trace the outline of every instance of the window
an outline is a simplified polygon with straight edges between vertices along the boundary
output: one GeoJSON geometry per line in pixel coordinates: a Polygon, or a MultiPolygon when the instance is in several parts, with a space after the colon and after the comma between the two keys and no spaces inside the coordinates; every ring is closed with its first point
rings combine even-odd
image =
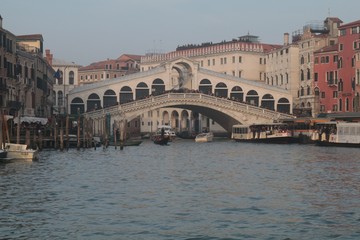
{"type": "Polygon", "coordinates": [[[333,62],[337,62],[338,60],[338,55],[334,55],[333,58],[333,62]]]}
{"type": "Polygon", "coordinates": [[[310,95],[311,94],[311,90],[310,86],[307,86],[307,95],[310,95]]]}
{"type": "Polygon", "coordinates": [[[242,58],[243,57],[239,56],[239,63],[242,63],[242,58]]]}
{"type": "Polygon", "coordinates": [[[321,92],[321,98],[325,98],[325,92],[321,92]]]}
{"type": "Polygon", "coordinates": [[[224,60],[224,64],[227,64],[227,58],[225,56],[224,60]]]}
{"type": "Polygon", "coordinates": [[[301,56],[301,62],[300,60],[301,64],[304,64],[304,58],[305,57],[301,56]]]}
{"type": "Polygon", "coordinates": [[[356,27],[352,27],[351,30],[351,34],[357,34],[358,32],[358,28],[356,27]]]}
{"type": "Polygon", "coordinates": [[[212,65],[211,64],[210,59],[208,59],[208,66],[212,65]]]}
{"type": "Polygon", "coordinates": [[[318,73],[314,73],[314,81],[318,81],[318,73]]]}
{"type": "Polygon", "coordinates": [[[339,44],[339,50],[342,51],[343,49],[343,44],[339,44]]]}
{"type": "Polygon", "coordinates": [[[215,65],[215,59],[213,59],[213,65],[215,65]]]}
{"type": "Polygon", "coordinates": [[[302,82],[304,79],[304,72],[305,71],[301,70],[301,76],[300,77],[302,82]]]}
{"type": "Polygon", "coordinates": [[[235,56],[233,56],[232,59],[232,63],[235,63],[235,56]]]}
{"type": "Polygon", "coordinates": [[[308,67],[307,72],[307,80],[310,80],[311,78],[310,73],[310,69],[308,67]]]}
{"type": "Polygon", "coordinates": [[[342,29],[338,31],[340,32],[339,35],[341,36],[345,36],[346,34],[346,29],[342,29]]]}
{"type": "Polygon", "coordinates": [[[318,64],[318,57],[316,57],[315,60],[315,64],[318,64]]]}
{"type": "Polygon", "coordinates": [[[337,91],[333,91],[333,98],[337,98],[338,96],[338,92],[337,91]]]}
{"type": "Polygon", "coordinates": [[[74,73],[75,72],[71,71],[69,73],[69,85],[74,85],[74,73]]]}

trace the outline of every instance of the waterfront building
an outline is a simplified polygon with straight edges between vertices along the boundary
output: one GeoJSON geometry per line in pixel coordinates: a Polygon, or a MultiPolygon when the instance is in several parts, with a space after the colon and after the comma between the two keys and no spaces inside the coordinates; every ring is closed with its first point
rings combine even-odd
{"type": "MultiPolygon", "coordinates": [[[[28,84],[31,83],[32,85],[31,109],[28,109],[29,112],[33,110],[33,115],[40,117],[44,117],[46,118],[52,115],[53,99],[54,99],[53,92],[54,74],[54,70],[44,57],[43,46],[43,38],[41,34],[33,34],[29,35],[21,35],[16,37],[17,46],[17,50],[25,52],[33,56],[34,60],[34,74],[31,75],[31,79],[24,80],[24,84],[28,84]]],[[[21,68],[27,69],[26,68],[28,64],[25,62],[21,68]]],[[[21,72],[17,72],[17,76],[23,76],[21,72]]],[[[19,97],[18,101],[20,100],[21,104],[23,104],[19,97]]]]}
{"type": "Polygon", "coordinates": [[[297,97],[299,85],[299,76],[298,72],[299,64],[299,45],[295,43],[290,43],[289,38],[289,34],[285,32],[283,45],[279,48],[275,48],[266,53],[266,68],[265,72],[266,76],[266,84],[277,87],[285,89],[291,92],[294,99],[297,97]]]}
{"type": "Polygon", "coordinates": [[[67,104],[67,96],[69,92],[74,88],[79,85],[78,80],[78,69],[80,66],[73,62],[69,62],[59,59],[53,58],[53,54],[51,54],[49,48],[46,51],[46,58],[49,63],[52,67],[55,72],[59,71],[58,72],[58,78],[54,78],[53,93],[54,98],[53,99],[53,114],[64,114],[68,113],[66,108],[67,104]]]}
{"type": "Polygon", "coordinates": [[[320,108],[320,113],[325,113],[338,112],[338,74],[338,44],[326,47],[314,52],[314,91],[319,100],[320,108]]]}
{"type": "Polygon", "coordinates": [[[339,50],[338,70],[339,80],[338,84],[339,96],[339,112],[352,112],[356,109],[358,109],[359,103],[358,92],[360,87],[359,82],[356,82],[356,74],[358,74],[356,71],[356,53],[359,49],[360,27],[360,20],[343,25],[339,27],[339,45],[338,52],[339,50]]]}
{"type": "Polygon", "coordinates": [[[355,53],[355,92],[354,111],[356,112],[360,112],[360,38],[356,40],[355,39],[354,44],[356,44],[355,53]]]}
{"type": "Polygon", "coordinates": [[[109,59],[102,61],[91,63],[90,65],[81,67],[78,70],[79,74],[78,79],[79,85],[88,84],[92,83],[111,79],[134,73],[139,71],[139,66],[141,57],[140,55],[122,54],[119,58],[115,59],[109,59]]]}
{"type": "Polygon", "coordinates": [[[304,26],[302,30],[299,30],[293,33],[292,39],[294,43],[298,44],[299,48],[299,76],[300,80],[298,88],[298,96],[295,100],[294,114],[302,116],[311,116],[315,117],[320,111],[319,97],[315,93],[314,68],[314,52],[324,47],[333,45],[337,43],[338,28],[342,22],[339,18],[332,18],[328,17],[323,23],[313,22],[304,26]]]}

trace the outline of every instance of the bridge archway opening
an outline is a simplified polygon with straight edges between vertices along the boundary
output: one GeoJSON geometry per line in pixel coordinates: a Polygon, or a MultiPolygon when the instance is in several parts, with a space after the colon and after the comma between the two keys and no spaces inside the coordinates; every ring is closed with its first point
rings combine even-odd
{"type": "Polygon", "coordinates": [[[226,84],[222,82],[218,83],[215,87],[215,96],[220,97],[227,98],[228,96],[228,89],[226,84]]]}
{"type": "Polygon", "coordinates": [[[99,95],[95,93],[91,93],[93,94],[90,94],[87,100],[87,111],[91,111],[103,108],[101,106],[101,101],[99,95]]]}
{"type": "MultiPolygon", "coordinates": [[[[285,98],[280,98],[282,99],[279,99],[277,106],[277,111],[284,113],[290,113],[290,104],[289,100],[285,98]]],[[[302,107],[304,107],[303,103],[302,102],[302,107]]]]}
{"type": "Polygon", "coordinates": [[[251,90],[249,91],[248,92],[246,98],[246,102],[247,102],[252,105],[257,106],[259,106],[259,98],[258,94],[255,90],[251,90]]]}
{"type": "Polygon", "coordinates": [[[270,94],[265,94],[262,98],[261,103],[261,107],[266,108],[271,110],[275,110],[275,102],[274,97],[270,94]]]}
{"type": "Polygon", "coordinates": [[[175,110],[173,110],[171,114],[171,122],[170,126],[173,128],[177,128],[175,129],[179,128],[179,113],[175,110]]]}
{"type": "Polygon", "coordinates": [[[133,93],[132,89],[128,86],[125,86],[120,89],[119,97],[120,103],[121,104],[123,104],[128,102],[133,101],[133,93]]]}
{"type": "Polygon", "coordinates": [[[137,100],[143,99],[147,97],[149,97],[149,89],[147,84],[143,82],[140,82],[136,87],[135,93],[136,99],[137,100]]]}
{"type": "Polygon", "coordinates": [[[103,102],[104,108],[112,106],[117,105],[118,101],[117,103],[117,97],[115,91],[114,91],[110,89],[106,91],[105,92],[103,98],[103,102]]]}
{"type": "Polygon", "coordinates": [[[238,86],[234,86],[231,91],[230,94],[230,99],[238,101],[243,102],[243,98],[244,94],[242,88],[238,86]]]}
{"type": "Polygon", "coordinates": [[[210,80],[208,79],[202,79],[199,84],[199,92],[206,94],[211,94],[212,92],[212,84],[210,80]]]}
{"type": "Polygon", "coordinates": [[[83,114],[85,111],[85,105],[82,99],[78,97],[74,98],[71,102],[70,107],[70,114],[83,114]]]}
{"type": "Polygon", "coordinates": [[[155,79],[152,83],[151,90],[151,95],[155,96],[163,94],[165,91],[165,85],[163,80],[159,78],[155,79]]]}
{"type": "Polygon", "coordinates": [[[193,71],[192,70],[192,66],[188,63],[184,61],[178,61],[173,64],[171,68],[172,72],[172,76],[173,84],[175,89],[186,88],[192,89],[192,75],[193,71]]]}

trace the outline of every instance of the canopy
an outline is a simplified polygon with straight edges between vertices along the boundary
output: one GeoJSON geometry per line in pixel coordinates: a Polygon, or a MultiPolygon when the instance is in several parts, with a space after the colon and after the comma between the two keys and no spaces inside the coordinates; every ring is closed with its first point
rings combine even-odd
{"type": "MultiPolygon", "coordinates": [[[[46,125],[48,123],[48,119],[46,118],[33,117],[23,116],[24,117],[20,117],[21,124],[22,123],[24,122],[29,123],[35,123],[43,125],[46,125]]],[[[14,123],[17,124],[18,124],[19,121],[17,116],[15,119],[14,117],[14,123]]]]}

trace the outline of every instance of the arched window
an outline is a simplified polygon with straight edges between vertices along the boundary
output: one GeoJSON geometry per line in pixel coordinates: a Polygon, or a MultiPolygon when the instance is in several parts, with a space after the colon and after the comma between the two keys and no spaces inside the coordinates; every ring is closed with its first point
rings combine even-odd
{"type": "Polygon", "coordinates": [[[304,72],[305,71],[301,70],[301,76],[300,77],[302,82],[304,79],[304,72]]]}
{"type": "Polygon", "coordinates": [[[301,56],[301,64],[304,64],[304,56],[301,56]]]}
{"type": "Polygon", "coordinates": [[[301,87],[301,91],[300,95],[303,96],[304,96],[304,89],[305,88],[301,87]]]}
{"type": "Polygon", "coordinates": [[[69,85],[74,85],[74,73],[75,72],[71,71],[69,73],[69,85]]]}
{"type": "Polygon", "coordinates": [[[63,92],[62,91],[58,91],[58,106],[63,106],[63,92]]]}
{"type": "Polygon", "coordinates": [[[309,67],[307,70],[307,80],[310,80],[311,76],[309,67]]]}
{"type": "Polygon", "coordinates": [[[310,95],[311,94],[311,90],[310,86],[307,86],[307,95],[310,95]]]}

